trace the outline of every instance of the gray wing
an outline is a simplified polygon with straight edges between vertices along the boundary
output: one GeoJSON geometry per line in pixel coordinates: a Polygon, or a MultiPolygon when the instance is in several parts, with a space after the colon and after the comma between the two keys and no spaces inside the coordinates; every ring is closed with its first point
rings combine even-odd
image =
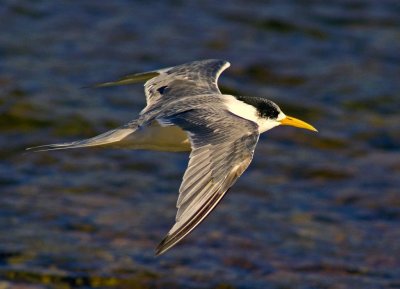
{"type": "Polygon", "coordinates": [[[189,111],[178,115],[167,121],[179,126],[188,132],[192,146],[189,163],[179,190],[179,197],[177,203],[178,211],[176,217],[176,222],[165,238],[156,249],[156,255],[162,254],[181,240],[195,228],[213,209],[219,202],[227,191],[250,164],[259,135],[257,124],[238,117],[228,112],[224,112],[219,115],[212,114],[208,111],[189,111]]]}
{"type": "Polygon", "coordinates": [[[146,101],[149,106],[162,98],[186,96],[206,94],[221,94],[217,83],[220,73],[230,66],[230,63],[222,60],[211,59],[192,62],[173,67],[137,74],[130,74],[115,81],[96,84],[95,87],[102,87],[131,84],[146,81],[145,86],[146,101]]]}

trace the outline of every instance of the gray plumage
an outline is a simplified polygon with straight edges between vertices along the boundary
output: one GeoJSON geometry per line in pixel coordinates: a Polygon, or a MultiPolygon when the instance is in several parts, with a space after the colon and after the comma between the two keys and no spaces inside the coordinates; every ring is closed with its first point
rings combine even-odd
{"type": "Polygon", "coordinates": [[[130,138],[130,147],[174,151],[191,151],[188,165],[181,184],[177,204],[178,210],[175,223],[165,238],[156,249],[156,254],[164,253],[187,235],[208,215],[251,162],[260,133],[278,125],[278,120],[286,117],[275,104],[268,100],[259,98],[237,97],[221,94],[217,84],[219,75],[231,64],[221,60],[204,60],[144,73],[128,75],[115,81],[96,84],[95,87],[100,87],[131,84],[144,81],[147,105],[141,112],[138,118],[123,126],[89,139],[67,143],[42,146],[32,149],[39,150],[54,150],[94,146],[124,141],[130,138]]]}
{"type": "Polygon", "coordinates": [[[194,229],[211,211],[218,203],[227,191],[250,164],[259,135],[257,125],[227,112],[219,114],[217,109],[214,111],[198,109],[184,112],[168,118],[170,122],[181,127],[189,133],[192,146],[189,163],[180,186],[177,204],[178,211],[175,224],[166,237],[157,248],[156,254],[161,254],[178,242],[194,229]]]}

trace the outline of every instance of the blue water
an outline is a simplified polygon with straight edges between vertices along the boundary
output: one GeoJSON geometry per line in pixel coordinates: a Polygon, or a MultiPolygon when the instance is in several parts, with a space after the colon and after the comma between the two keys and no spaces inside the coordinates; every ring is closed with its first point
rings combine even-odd
{"type": "Polygon", "coordinates": [[[93,288],[98,287],[135,288],[400,288],[400,135],[399,131],[400,115],[400,3],[394,0],[334,1],[108,1],[8,1],[0,6],[0,288],[93,288]],[[108,89],[81,89],[90,83],[109,80],[128,73],[145,71],[205,58],[222,58],[233,64],[220,78],[221,89],[230,93],[268,97],[280,105],[284,112],[310,122],[319,129],[319,134],[287,127],[277,128],[261,136],[253,163],[214,212],[183,242],[161,257],[154,257],[154,248],[173,224],[177,192],[187,161],[187,154],[121,150],[108,148],[38,153],[23,152],[26,147],[89,137],[132,120],[145,104],[142,85],[108,89]]]}

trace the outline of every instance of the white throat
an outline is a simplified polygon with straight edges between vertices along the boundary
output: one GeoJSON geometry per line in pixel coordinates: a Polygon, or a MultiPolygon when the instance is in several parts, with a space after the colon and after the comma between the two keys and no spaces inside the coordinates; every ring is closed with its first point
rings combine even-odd
{"type": "MultiPolygon", "coordinates": [[[[230,95],[224,95],[224,102],[230,112],[242,118],[246,119],[255,123],[258,125],[258,129],[260,134],[277,126],[281,124],[278,121],[264,118],[259,117],[257,110],[254,106],[251,105],[239,100],[235,97],[230,95]]],[[[285,118],[285,116],[282,111],[277,119],[279,120],[285,118]]]]}

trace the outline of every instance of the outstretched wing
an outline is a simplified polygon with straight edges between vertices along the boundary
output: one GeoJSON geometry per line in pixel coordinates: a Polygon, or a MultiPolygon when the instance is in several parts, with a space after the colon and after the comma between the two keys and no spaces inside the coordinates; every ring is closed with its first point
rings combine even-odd
{"type": "Polygon", "coordinates": [[[180,188],[177,204],[178,211],[176,217],[176,222],[165,238],[156,249],[156,255],[162,254],[181,240],[195,228],[212,210],[219,202],[227,191],[250,164],[259,135],[257,124],[234,115],[228,112],[223,112],[212,114],[208,111],[191,110],[177,115],[167,121],[179,126],[188,132],[192,147],[189,163],[180,188]]]}
{"type": "Polygon", "coordinates": [[[208,94],[221,94],[217,82],[220,74],[231,65],[230,63],[222,60],[211,59],[207,60],[195,61],[177,66],[148,72],[128,75],[115,81],[100,83],[93,86],[98,87],[104,87],[131,84],[146,81],[145,86],[145,93],[148,106],[156,102],[162,97],[175,97],[208,94]]]}

